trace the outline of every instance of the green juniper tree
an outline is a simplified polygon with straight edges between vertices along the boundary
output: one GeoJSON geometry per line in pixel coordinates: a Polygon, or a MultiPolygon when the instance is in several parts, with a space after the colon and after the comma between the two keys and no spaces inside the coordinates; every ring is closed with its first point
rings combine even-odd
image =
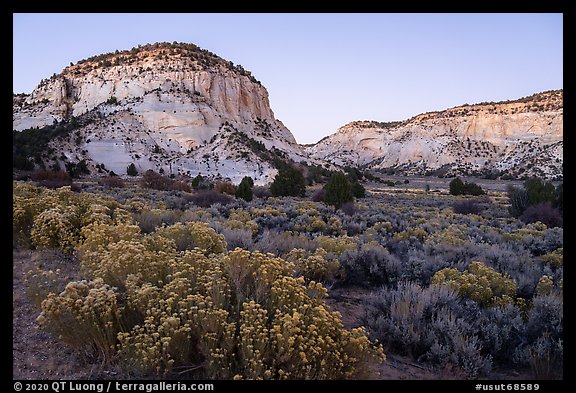
{"type": "Polygon", "coordinates": [[[138,174],[138,172],[136,168],[134,163],[131,163],[127,168],[127,174],[130,176],[137,176],[138,174]]]}
{"type": "Polygon", "coordinates": [[[290,166],[279,169],[279,171],[270,187],[270,190],[273,196],[305,196],[305,181],[304,177],[300,171],[290,166]]]}
{"type": "Polygon", "coordinates": [[[237,188],[235,192],[235,197],[243,199],[248,202],[252,201],[253,197],[253,192],[252,188],[254,184],[253,180],[251,177],[245,176],[241,181],[237,188]]]}
{"type": "Polygon", "coordinates": [[[325,192],[325,196],[324,201],[326,204],[331,205],[338,209],[345,203],[348,202],[353,201],[354,198],[351,185],[344,173],[340,172],[334,172],[327,183],[324,188],[325,192]]]}

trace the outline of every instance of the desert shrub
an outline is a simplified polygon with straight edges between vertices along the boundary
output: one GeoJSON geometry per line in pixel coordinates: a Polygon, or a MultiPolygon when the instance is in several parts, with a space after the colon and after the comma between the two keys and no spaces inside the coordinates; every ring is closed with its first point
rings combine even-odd
{"type": "Polygon", "coordinates": [[[52,270],[45,270],[39,267],[27,271],[25,276],[26,292],[29,299],[34,306],[40,308],[43,300],[47,298],[48,294],[52,293],[59,294],[62,280],[60,269],[52,270]]]}
{"type": "Polygon", "coordinates": [[[527,358],[533,374],[537,380],[563,379],[563,343],[562,339],[557,340],[551,339],[549,334],[545,334],[537,339],[535,343],[524,349],[519,356],[527,358]]]}
{"type": "Polygon", "coordinates": [[[451,181],[449,185],[449,191],[451,195],[472,195],[477,196],[485,194],[484,190],[478,185],[476,183],[468,182],[464,182],[459,178],[457,177],[451,181]]]}
{"type": "Polygon", "coordinates": [[[273,182],[270,186],[270,191],[273,196],[305,196],[305,181],[304,177],[300,171],[292,167],[289,166],[284,168],[280,168],[278,173],[275,177],[273,182]]]}
{"type": "Polygon", "coordinates": [[[380,348],[375,350],[362,329],[344,330],[338,314],[329,312],[324,301],[326,290],[319,284],[312,282],[306,286],[303,279],[294,279],[291,264],[265,255],[237,249],[228,255],[209,258],[188,250],[182,260],[171,263],[182,266],[173,270],[180,272],[162,287],[152,286],[132,276],[127,283],[129,303],[144,316],[144,322],[119,335],[120,353],[128,362],[148,373],[166,374],[175,367],[197,369],[196,374],[205,378],[236,379],[319,379],[358,378],[366,375],[368,363],[385,358],[380,348]]]}
{"type": "Polygon", "coordinates": [[[171,225],[179,221],[182,215],[179,211],[163,209],[145,209],[137,213],[133,214],[134,219],[137,223],[143,233],[151,233],[157,228],[165,224],[167,225],[171,225]]]}
{"type": "Polygon", "coordinates": [[[517,363],[530,366],[535,376],[540,379],[561,379],[563,367],[563,306],[562,297],[555,294],[535,296],[529,311],[525,329],[526,339],[522,345],[518,346],[514,354],[514,359],[517,363]]]}
{"type": "MultiPolygon", "coordinates": [[[[346,215],[342,219],[341,224],[341,228],[345,232],[341,234],[346,234],[349,236],[355,236],[364,233],[367,229],[367,225],[366,221],[358,219],[357,215],[350,216],[346,215]]],[[[335,231],[333,233],[337,235],[339,233],[335,231]]]]}
{"type": "Polygon", "coordinates": [[[203,190],[198,192],[187,197],[187,199],[195,205],[206,208],[216,204],[226,205],[232,202],[233,199],[229,195],[220,194],[213,190],[203,190]]]}
{"type": "MultiPolygon", "coordinates": [[[[112,285],[118,287],[122,287],[128,276],[132,274],[136,274],[141,276],[151,283],[156,283],[165,280],[167,273],[163,267],[163,259],[175,255],[175,251],[169,254],[165,251],[171,251],[175,245],[168,243],[164,248],[164,252],[150,250],[141,242],[137,240],[131,241],[120,240],[121,241],[103,246],[98,248],[96,252],[82,249],[81,266],[82,270],[88,277],[95,278],[102,278],[106,284],[112,285]]],[[[149,248],[155,247],[159,248],[157,244],[149,248]]]]}
{"type": "Polygon", "coordinates": [[[122,208],[117,208],[112,211],[112,219],[114,224],[132,224],[134,221],[131,213],[128,211],[122,208]]]}
{"type": "Polygon", "coordinates": [[[469,249],[466,247],[458,247],[439,245],[434,247],[433,252],[428,248],[422,249],[412,248],[408,249],[406,253],[401,259],[403,268],[402,275],[402,279],[415,282],[425,286],[429,285],[432,277],[438,270],[448,267],[457,268],[466,268],[463,261],[469,259],[469,249]]]}
{"type": "Polygon", "coordinates": [[[254,248],[255,249],[265,253],[271,253],[277,256],[282,256],[294,249],[303,249],[309,251],[314,251],[318,246],[318,242],[307,238],[307,237],[301,234],[292,232],[281,232],[274,230],[264,230],[255,243],[254,248]]]}
{"type": "Polygon", "coordinates": [[[191,187],[188,183],[182,181],[174,180],[153,171],[154,170],[149,169],[143,174],[141,182],[142,187],[165,191],[170,190],[189,192],[193,191],[191,187]]]}
{"type": "Polygon", "coordinates": [[[254,245],[253,240],[253,234],[252,230],[239,228],[237,229],[230,228],[219,223],[212,223],[211,225],[216,231],[224,236],[227,246],[227,250],[232,250],[238,247],[247,250],[253,250],[254,245]]]}
{"type": "Polygon", "coordinates": [[[512,366],[513,362],[514,352],[522,343],[526,339],[523,337],[524,331],[524,321],[522,316],[523,312],[521,308],[514,304],[508,304],[500,307],[493,307],[485,309],[472,315],[475,326],[480,327],[477,331],[477,335],[481,340],[483,353],[490,354],[496,363],[506,366],[512,366]]]}
{"type": "Polygon", "coordinates": [[[463,246],[469,242],[466,225],[458,224],[450,224],[441,230],[436,230],[430,235],[422,228],[408,228],[406,231],[395,234],[395,238],[405,239],[413,236],[422,240],[426,239],[425,244],[428,245],[438,245],[442,244],[457,247],[463,246]],[[403,234],[407,232],[407,235],[403,234]]]}
{"type": "Polygon", "coordinates": [[[471,262],[466,271],[460,273],[457,269],[451,268],[446,268],[439,271],[433,276],[431,282],[435,285],[447,285],[457,291],[463,296],[471,299],[482,305],[494,305],[511,303],[516,295],[517,285],[507,274],[501,274],[480,262],[471,262]]]}
{"type": "Polygon", "coordinates": [[[15,247],[20,246],[27,247],[31,245],[30,232],[32,228],[34,217],[38,214],[39,206],[35,205],[32,198],[27,198],[15,195],[13,198],[13,213],[12,217],[13,229],[13,242],[15,247]]]}
{"type": "Polygon", "coordinates": [[[475,330],[469,321],[462,317],[464,309],[456,292],[447,287],[432,286],[424,288],[412,283],[400,282],[396,289],[383,288],[372,295],[367,301],[368,307],[365,320],[372,337],[399,353],[411,356],[415,359],[428,362],[439,370],[449,364],[453,364],[463,369],[471,379],[490,371],[490,357],[481,354],[481,344],[474,334],[475,330]]]}
{"type": "Polygon", "coordinates": [[[328,225],[327,224],[322,218],[318,217],[313,217],[315,218],[311,218],[310,224],[305,228],[307,232],[313,233],[318,232],[324,233],[327,232],[328,225]]]}
{"type": "Polygon", "coordinates": [[[230,350],[234,336],[234,325],[227,322],[228,313],[220,308],[229,295],[229,286],[222,279],[222,270],[197,250],[185,252],[181,259],[165,260],[165,267],[176,274],[163,285],[151,285],[133,274],[126,282],[129,305],[142,316],[143,323],[138,323],[130,329],[118,335],[120,349],[119,354],[127,363],[144,373],[166,375],[171,371],[174,365],[208,369],[213,371],[213,377],[231,378],[224,368],[218,373],[221,359],[230,350]],[[221,296],[212,299],[209,294],[221,296]]]}
{"type": "Polygon", "coordinates": [[[71,252],[79,240],[80,228],[80,221],[75,206],[69,206],[68,208],[60,207],[56,207],[48,209],[40,213],[34,220],[31,232],[31,239],[33,244],[37,246],[60,248],[71,252]]]}
{"type": "Polygon", "coordinates": [[[412,237],[406,240],[399,240],[389,239],[381,244],[386,247],[389,251],[391,253],[395,255],[402,260],[406,260],[408,253],[412,250],[423,250],[424,248],[423,244],[419,240],[414,237],[412,237]]]}
{"type": "Polygon", "coordinates": [[[284,256],[286,260],[294,263],[296,274],[304,277],[307,281],[328,282],[332,282],[335,278],[338,272],[340,265],[337,259],[328,255],[328,253],[322,248],[318,248],[313,253],[302,249],[294,249],[284,256]]]}
{"type": "MultiPolygon", "coordinates": [[[[108,207],[104,205],[98,204],[91,204],[87,210],[82,214],[80,225],[85,226],[93,223],[112,224],[114,221],[112,210],[108,207]]],[[[116,213],[119,209],[115,209],[116,213]]]]}
{"type": "Polygon", "coordinates": [[[264,208],[254,207],[253,206],[250,210],[253,216],[281,216],[286,217],[286,214],[278,209],[278,207],[267,205],[266,204],[264,208]]]}
{"type": "Polygon", "coordinates": [[[207,222],[214,222],[215,218],[213,216],[211,212],[206,209],[198,207],[194,207],[184,211],[180,218],[180,222],[196,221],[207,222]]]}
{"type": "Polygon", "coordinates": [[[344,229],[342,225],[342,221],[336,216],[330,216],[327,221],[327,227],[325,231],[326,234],[329,234],[333,236],[341,236],[346,235],[346,231],[344,229]]]}
{"type": "Polygon", "coordinates": [[[120,220],[127,212],[119,207],[119,203],[110,198],[106,198],[88,193],[79,194],[72,192],[71,187],[63,187],[56,190],[50,190],[30,185],[25,186],[15,183],[14,188],[13,211],[13,228],[15,245],[30,246],[34,244],[43,247],[55,247],[71,251],[78,240],[78,235],[81,227],[95,221],[111,222],[120,220]]]}
{"type": "Polygon", "coordinates": [[[535,339],[545,334],[550,334],[552,339],[558,340],[562,339],[563,325],[563,303],[562,296],[553,293],[539,295],[534,298],[528,316],[526,324],[527,335],[531,338],[535,339]]]}
{"type": "Polygon", "coordinates": [[[343,277],[340,282],[343,285],[371,286],[388,285],[395,284],[402,272],[402,266],[400,260],[388,252],[383,246],[363,245],[358,249],[350,249],[345,251],[340,255],[339,260],[343,270],[343,277]]]}
{"type": "Polygon", "coordinates": [[[460,214],[477,214],[481,212],[483,208],[478,202],[470,199],[466,199],[453,204],[453,212],[460,214]]]}
{"type": "Polygon", "coordinates": [[[258,198],[265,199],[271,196],[272,196],[272,194],[269,188],[265,186],[254,186],[253,189],[253,195],[257,197],[258,198]]]}
{"type": "Polygon", "coordinates": [[[478,260],[484,261],[485,264],[500,272],[507,273],[516,282],[517,288],[517,295],[528,299],[532,297],[538,280],[542,274],[542,268],[538,263],[533,263],[531,254],[524,248],[516,248],[509,244],[505,244],[489,245],[485,244],[476,246],[479,248],[478,255],[473,257],[478,260]]]}
{"type": "Polygon", "coordinates": [[[214,191],[215,191],[221,194],[234,195],[236,191],[236,186],[229,182],[219,182],[214,185],[214,191]]]}
{"type": "Polygon", "coordinates": [[[178,191],[180,191],[190,193],[192,190],[191,186],[187,182],[178,180],[173,180],[171,181],[169,190],[178,191]]]}
{"type": "Polygon", "coordinates": [[[466,231],[469,241],[476,244],[482,243],[489,244],[500,244],[503,240],[501,233],[498,229],[488,225],[482,224],[478,226],[471,225],[466,231]]]}
{"type": "Polygon", "coordinates": [[[424,335],[430,337],[434,337],[432,344],[428,351],[423,355],[421,359],[428,362],[436,367],[445,367],[448,365],[454,365],[460,368],[465,373],[468,378],[476,378],[480,375],[487,375],[490,371],[492,367],[492,359],[491,355],[482,355],[482,342],[477,336],[472,334],[475,330],[471,323],[457,315],[449,309],[445,308],[439,310],[436,315],[427,326],[424,335]]]}
{"type": "Polygon", "coordinates": [[[357,243],[353,238],[346,236],[335,237],[323,236],[319,236],[315,239],[317,242],[318,246],[329,252],[339,256],[347,250],[352,250],[357,248],[357,243]]]}
{"type": "Polygon", "coordinates": [[[390,233],[393,231],[393,227],[391,223],[387,221],[383,220],[377,222],[372,225],[372,228],[381,233],[390,233]]]}
{"type": "Polygon", "coordinates": [[[416,239],[420,242],[424,241],[429,234],[423,228],[417,227],[410,227],[405,230],[394,234],[393,239],[394,241],[408,240],[412,238],[416,239]]]}
{"type": "Polygon", "coordinates": [[[142,178],[141,183],[143,187],[155,189],[160,190],[170,190],[171,179],[160,174],[150,169],[143,174],[142,178]]]}
{"type": "Polygon", "coordinates": [[[231,229],[238,229],[249,230],[254,236],[258,233],[260,229],[258,223],[251,219],[251,215],[246,211],[242,209],[239,208],[235,209],[230,209],[229,214],[229,219],[222,224],[231,229]]]}
{"type": "Polygon", "coordinates": [[[294,222],[289,220],[288,219],[287,215],[282,213],[278,215],[257,215],[254,219],[260,229],[264,230],[294,230],[294,222]]]}
{"type": "Polygon", "coordinates": [[[356,208],[354,202],[348,201],[350,202],[345,202],[340,208],[341,211],[348,216],[353,216],[356,212],[356,208]]]}
{"type": "MultiPolygon", "coordinates": [[[[289,358],[282,367],[287,369],[277,372],[280,378],[316,378],[321,379],[338,377],[348,378],[361,375],[362,371],[359,366],[373,359],[377,360],[378,354],[370,351],[370,345],[362,329],[354,329],[349,332],[342,330],[338,314],[328,312],[323,303],[326,292],[321,285],[311,282],[306,289],[301,280],[290,277],[291,272],[285,270],[280,260],[279,267],[283,273],[271,283],[270,292],[272,296],[262,303],[264,309],[275,310],[268,332],[275,332],[270,337],[275,358],[289,358]],[[313,323],[317,334],[305,328],[313,323]],[[304,333],[299,338],[297,331],[304,333]],[[306,337],[319,337],[312,340],[306,337]],[[293,343],[299,343],[296,348],[293,343]],[[308,330],[311,334],[304,334],[308,330]],[[348,355],[354,353],[353,358],[348,355]],[[312,307],[306,306],[311,303],[312,307]]],[[[272,268],[276,266],[260,262],[254,265],[262,256],[241,251],[229,259],[234,270],[229,270],[232,277],[237,276],[237,269],[251,259],[256,260],[248,264],[248,272],[258,266],[258,271],[276,270],[272,277],[278,274],[278,268],[272,268]]],[[[268,285],[266,279],[259,282],[253,293],[258,294],[257,286],[268,285]]],[[[235,288],[246,287],[246,283],[235,288]]]]}
{"type": "Polygon", "coordinates": [[[312,194],[312,201],[317,202],[324,202],[325,196],[325,190],[322,188],[323,189],[319,189],[312,194]]]}
{"type": "Polygon", "coordinates": [[[518,249],[523,248],[530,251],[531,255],[538,256],[543,255],[563,246],[563,227],[548,228],[544,223],[538,222],[528,224],[523,227],[506,233],[502,233],[502,236],[514,247],[518,249]]]}
{"type": "Polygon", "coordinates": [[[226,243],[223,235],[217,233],[205,223],[199,222],[187,222],[185,223],[176,223],[172,225],[159,228],[149,236],[160,236],[173,241],[178,251],[182,251],[191,249],[198,248],[204,251],[208,254],[217,253],[222,253],[226,251],[226,243]]]}
{"type": "Polygon", "coordinates": [[[563,246],[563,228],[559,227],[553,228],[547,228],[543,233],[542,240],[542,244],[539,246],[540,248],[538,253],[532,253],[535,255],[542,255],[553,251],[563,246]]]}
{"type": "Polygon", "coordinates": [[[235,193],[236,198],[240,198],[248,202],[252,201],[253,197],[253,193],[252,188],[254,184],[253,179],[250,177],[245,176],[240,183],[235,193]]]}
{"type": "Polygon", "coordinates": [[[170,242],[159,236],[152,239],[147,245],[142,242],[139,235],[138,226],[110,226],[97,224],[85,227],[82,231],[86,238],[85,242],[78,247],[81,261],[81,270],[87,277],[103,279],[106,284],[121,288],[130,274],[138,274],[150,282],[155,283],[165,280],[168,273],[163,267],[163,260],[176,254],[174,242],[170,242]],[[157,244],[162,240],[166,241],[161,245],[157,244]]]}
{"type": "Polygon", "coordinates": [[[41,328],[60,338],[68,344],[78,348],[91,350],[105,358],[110,356],[115,349],[116,337],[121,325],[121,307],[117,304],[116,289],[107,285],[100,278],[93,281],[83,281],[70,282],[59,296],[51,292],[42,303],[42,312],[37,320],[41,328]]]}
{"type": "Polygon", "coordinates": [[[563,249],[561,246],[560,248],[541,256],[540,259],[543,263],[550,264],[550,265],[555,267],[559,267],[563,266],[563,249]]]}
{"type": "Polygon", "coordinates": [[[519,219],[527,224],[537,222],[541,222],[545,224],[549,227],[563,227],[563,218],[559,211],[551,206],[551,202],[546,202],[529,206],[520,216],[519,219]]]}
{"type": "Polygon", "coordinates": [[[353,201],[354,196],[353,195],[351,186],[345,174],[341,172],[334,172],[327,183],[324,187],[325,193],[324,199],[324,203],[335,207],[335,209],[339,209],[344,203],[353,201]]]}
{"type": "Polygon", "coordinates": [[[104,177],[103,177],[98,180],[98,184],[111,188],[123,188],[125,187],[125,183],[123,179],[121,177],[117,176],[106,176],[104,177]]]}
{"type": "Polygon", "coordinates": [[[59,181],[64,183],[68,183],[69,186],[72,182],[72,178],[67,172],[63,171],[52,171],[41,169],[36,169],[31,175],[31,180],[36,182],[47,181],[45,180],[54,181],[59,181]]]}
{"type": "Polygon", "coordinates": [[[537,285],[536,288],[536,294],[539,295],[550,295],[554,287],[554,283],[552,277],[551,277],[547,275],[543,275],[539,280],[537,285]]]}

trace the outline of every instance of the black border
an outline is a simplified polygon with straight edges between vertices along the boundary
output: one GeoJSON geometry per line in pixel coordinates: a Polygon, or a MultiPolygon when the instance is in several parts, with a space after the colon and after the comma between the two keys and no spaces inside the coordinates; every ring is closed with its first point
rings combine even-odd
{"type": "MultiPolygon", "coordinates": [[[[263,6],[245,2],[237,2],[227,6],[211,1],[167,4],[172,9],[165,9],[161,3],[119,2],[112,6],[98,3],[65,2],[61,1],[35,4],[22,2],[8,4],[9,12],[4,13],[5,18],[4,29],[13,25],[12,14],[34,12],[42,13],[97,12],[112,13],[153,12],[157,13],[180,12],[236,12],[240,13],[255,12],[306,12],[325,13],[344,12],[348,13],[373,12],[440,13],[438,12],[463,13],[526,13],[543,12],[564,14],[564,33],[565,47],[570,48],[573,41],[567,31],[573,22],[571,12],[567,12],[568,2],[552,1],[541,2],[525,1],[520,6],[498,2],[463,3],[455,5],[446,3],[430,2],[415,4],[411,2],[399,2],[385,5],[384,7],[366,6],[361,10],[351,10],[346,6],[331,5],[330,10],[308,4],[302,7],[296,2],[273,3],[263,6]],[[86,10],[86,6],[97,6],[107,10],[86,10]]],[[[252,391],[269,391],[279,388],[294,390],[301,389],[320,390],[340,388],[376,390],[380,388],[434,390],[467,392],[476,391],[476,384],[492,385],[492,390],[497,391],[496,386],[513,384],[539,384],[539,392],[563,392],[574,380],[574,375],[566,365],[571,356],[573,341],[569,334],[564,336],[565,344],[564,381],[510,380],[497,381],[489,380],[395,380],[355,381],[182,381],[182,383],[213,383],[217,392],[244,389],[252,391]]],[[[570,83],[564,81],[564,107],[568,108],[568,116],[564,118],[565,127],[568,131],[564,136],[564,144],[571,153],[574,139],[574,128],[569,126],[572,118],[571,92],[570,83]]],[[[570,302],[573,298],[571,284],[574,258],[570,243],[565,241],[565,275],[569,280],[564,287],[564,298],[570,302]]],[[[572,205],[569,203],[565,205],[565,224],[564,228],[565,240],[571,239],[573,219],[576,216],[572,205]]],[[[572,158],[570,154],[564,157],[564,177],[570,180],[572,158]]],[[[15,382],[28,383],[50,383],[53,381],[12,380],[12,370],[10,370],[9,385],[13,392],[15,382]]],[[[569,76],[576,69],[568,63],[569,59],[565,55],[564,62],[565,76],[569,76]]],[[[6,360],[12,364],[13,360],[12,351],[5,350],[6,360]]],[[[153,381],[130,380],[125,382],[136,383],[149,383],[153,381]]],[[[565,319],[564,331],[571,324],[565,319]]],[[[7,217],[11,220],[11,212],[6,211],[7,217]]],[[[10,158],[11,153],[5,155],[6,160],[10,158]]],[[[572,51],[563,51],[570,56],[572,51]]],[[[5,288],[13,287],[10,282],[5,288]]],[[[12,167],[10,162],[5,168],[12,167]]],[[[12,299],[12,294],[6,298],[12,299]]]]}

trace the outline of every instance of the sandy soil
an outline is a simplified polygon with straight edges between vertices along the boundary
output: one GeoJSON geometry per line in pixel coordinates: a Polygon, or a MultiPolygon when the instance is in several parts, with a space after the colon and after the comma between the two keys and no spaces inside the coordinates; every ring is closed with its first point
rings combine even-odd
{"type": "Polygon", "coordinates": [[[46,269],[60,268],[63,274],[71,279],[78,278],[78,263],[68,256],[53,252],[38,252],[27,250],[18,250],[13,252],[13,379],[59,380],[95,379],[113,378],[117,371],[98,363],[91,362],[90,356],[77,352],[46,333],[38,329],[36,319],[40,312],[30,301],[26,292],[26,286],[24,281],[26,272],[36,266],[41,266],[46,269]]]}

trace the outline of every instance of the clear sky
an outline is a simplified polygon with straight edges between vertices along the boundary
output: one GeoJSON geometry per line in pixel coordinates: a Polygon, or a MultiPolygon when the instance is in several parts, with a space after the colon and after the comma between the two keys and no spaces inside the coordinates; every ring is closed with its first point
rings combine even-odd
{"type": "Polygon", "coordinates": [[[273,112],[292,132],[299,143],[313,143],[350,121],[361,120],[391,121],[402,120],[423,112],[443,109],[461,104],[513,99],[539,92],[563,87],[563,15],[530,13],[518,14],[364,14],[357,13],[315,14],[179,14],[160,13],[118,14],[103,13],[99,14],[13,14],[13,91],[30,93],[41,80],[59,72],[70,63],[101,53],[132,48],[137,45],[165,41],[191,42],[247,69],[267,88],[273,112]]]}

